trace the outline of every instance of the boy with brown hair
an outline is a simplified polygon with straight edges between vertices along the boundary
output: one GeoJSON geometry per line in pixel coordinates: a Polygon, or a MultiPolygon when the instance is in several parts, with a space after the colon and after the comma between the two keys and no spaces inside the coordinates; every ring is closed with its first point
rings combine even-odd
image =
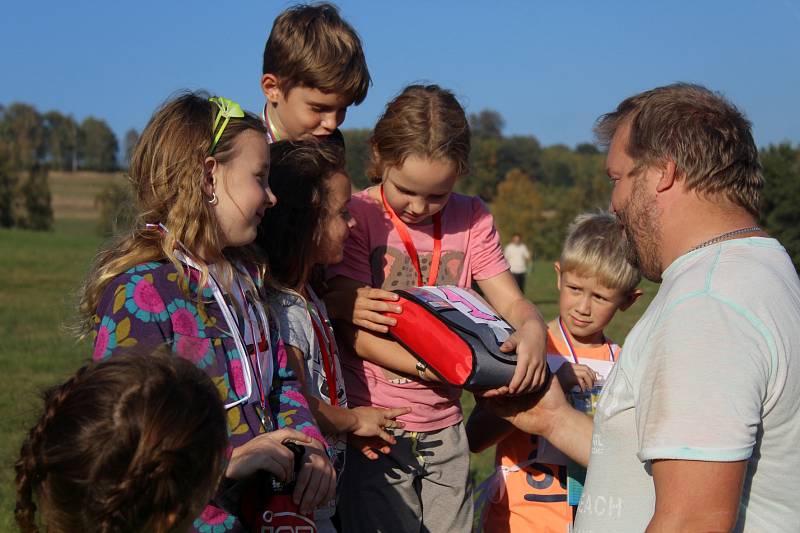
{"type": "Polygon", "coordinates": [[[365,98],[371,81],[360,38],[352,27],[340,15],[336,6],[327,2],[310,5],[302,4],[291,7],[280,14],[275,20],[264,49],[262,73],[260,84],[267,101],[264,108],[262,117],[268,128],[270,142],[281,140],[324,140],[332,135],[342,141],[338,128],[345,118],[347,107],[360,104],[365,98]]]}

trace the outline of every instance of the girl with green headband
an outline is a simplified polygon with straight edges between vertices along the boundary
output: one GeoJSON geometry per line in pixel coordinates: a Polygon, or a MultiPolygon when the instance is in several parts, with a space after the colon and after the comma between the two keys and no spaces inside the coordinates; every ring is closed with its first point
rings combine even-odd
{"type": "MultiPolygon", "coordinates": [[[[290,439],[306,446],[293,497],[302,510],[309,512],[334,496],[335,474],[326,454],[325,445],[287,361],[286,352],[262,301],[261,290],[264,268],[250,248],[265,211],[277,202],[268,185],[269,150],[262,122],[230,100],[188,93],[167,102],[150,120],[133,154],[129,172],[140,211],[134,229],[98,255],[85,285],[80,307],[85,334],[94,337],[94,360],[102,360],[130,351],[165,345],[176,355],[192,361],[210,376],[225,404],[232,453],[222,485],[229,487],[249,478],[258,470],[265,470],[281,481],[291,481],[295,473],[293,453],[282,444],[290,439]]],[[[204,532],[240,531],[245,528],[237,516],[237,501],[221,491],[193,522],[193,530],[204,532]]],[[[186,409],[205,409],[204,405],[187,405],[186,409]]],[[[263,513],[268,510],[268,501],[262,501],[263,513]]]]}

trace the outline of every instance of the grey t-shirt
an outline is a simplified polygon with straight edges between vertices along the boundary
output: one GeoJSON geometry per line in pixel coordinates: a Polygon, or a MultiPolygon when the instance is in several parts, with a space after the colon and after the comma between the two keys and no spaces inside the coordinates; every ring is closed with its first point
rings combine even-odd
{"type": "Polygon", "coordinates": [[[655,495],[650,462],[657,459],[716,461],[749,461],[735,531],[756,532],[798,531],[800,508],[795,502],[796,473],[800,471],[800,416],[796,415],[800,409],[800,281],[786,252],[774,239],[752,238],[729,241],[692,252],[677,259],[664,273],[660,291],[631,332],[597,406],[588,473],[574,532],[644,532],[654,512],[655,495]]]}
{"type": "MultiPolygon", "coordinates": [[[[316,316],[316,308],[295,292],[271,292],[269,301],[273,316],[277,319],[281,338],[285,344],[295,347],[304,354],[307,392],[331,405],[329,389],[321,352],[312,324],[312,312],[320,325],[326,323],[328,318],[324,303],[318,302],[322,317],[316,316]]],[[[345,467],[346,434],[325,434],[331,460],[339,477],[345,467]]],[[[347,409],[347,399],[338,356],[332,353],[336,377],[336,391],[339,406],[347,409]]],[[[335,508],[335,501],[333,505],[319,510],[315,514],[317,519],[326,518],[333,515],[335,508]]]]}

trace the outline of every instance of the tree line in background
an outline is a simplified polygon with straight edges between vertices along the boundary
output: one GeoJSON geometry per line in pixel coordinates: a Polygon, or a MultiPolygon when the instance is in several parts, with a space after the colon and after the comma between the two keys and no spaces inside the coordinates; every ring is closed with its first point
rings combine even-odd
{"type": "MultiPolygon", "coordinates": [[[[104,120],[89,116],[79,123],[73,117],[54,110],[42,114],[33,106],[23,103],[13,103],[7,106],[0,105],[0,227],[14,227],[43,230],[52,229],[53,219],[48,179],[49,170],[69,172],[84,171],[110,172],[119,168],[118,158],[119,144],[115,134],[104,120]]],[[[130,130],[125,136],[125,150],[127,157],[139,138],[135,130],[130,130]]]]}
{"type": "MultiPolygon", "coordinates": [[[[605,154],[589,142],[572,147],[560,144],[543,147],[533,135],[504,135],[504,119],[494,110],[484,110],[469,117],[473,138],[469,173],[458,181],[457,190],[465,194],[478,195],[489,205],[504,240],[514,233],[519,233],[538,258],[557,259],[568,223],[580,212],[608,208],[611,190],[604,168],[605,154]]],[[[41,115],[31,105],[16,103],[0,107],[0,227],[14,226],[46,230],[53,225],[47,174],[48,169],[70,172],[78,170],[109,171],[118,169],[119,142],[105,121],[90,116],[78,124],[72,117],[53,110],[41,115]]],[[[763,196],[762,225],[785,245],[796,266],[800,266],[800,168],[800,145],[781,143],[760,150],[766,185],[763,196]]],[[[106,235],[123,231],[133,219],[133,204],[127,184],[113,182],[97,196],[100,212],[100,231],[106,235]]],[[[368,129],[343,129],[347,151],[347,170],[357,189],[369,186],[366,170],[370,154],[368,129]]],[[[130,129],[123,140],[123,166],[127,165],[138,138],[136,130],[130,129]]]]}
{"type": "MultiPolygon", "coordinates": [[[[507,241],[513,233],[519,233],[538,258],[553,260],[558,258],[567,227],[577,214],[590,210],[608,209],[612,187],[605,173],[605,154],[592,144],[584,143],[573,148],[560,144],[544,147],[531,135],[504,136],[504,120],[496,111],[484,110],[469,117],[473,138],[469,173],[457,182],[457,191],[480,196],[490,207],[503,240],[507,241]]],[[[763,193],[762,226],[786,247],[796,267],[800,268],[800,186],[800,147],[787,142],[761,149],[760,154],[766,185],[763,193]]],[[[347,150],[347,170],[357,188],[369,186],[365,171],[369,155],[369,129],[344,130],[347,150]]]]}

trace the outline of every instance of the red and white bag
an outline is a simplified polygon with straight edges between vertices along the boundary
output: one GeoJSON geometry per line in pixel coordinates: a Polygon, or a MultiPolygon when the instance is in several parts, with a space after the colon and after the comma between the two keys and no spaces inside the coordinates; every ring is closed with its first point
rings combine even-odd
{"type": "Polygon", "coordinates": [[[497,388],[509,384],[516,368],[517,357],[515,353],[503,353],[499,348],[515,330],[504,320],[474,291],[454,286],[424,286],[393,291],[400,296],[399,305],[403,308],[400,314],[386,313],[397,320],[397,324],[389,329],[389,334],[431,369],[436,375],[449,384],[471,390],[481,390],[497,388]]]}

